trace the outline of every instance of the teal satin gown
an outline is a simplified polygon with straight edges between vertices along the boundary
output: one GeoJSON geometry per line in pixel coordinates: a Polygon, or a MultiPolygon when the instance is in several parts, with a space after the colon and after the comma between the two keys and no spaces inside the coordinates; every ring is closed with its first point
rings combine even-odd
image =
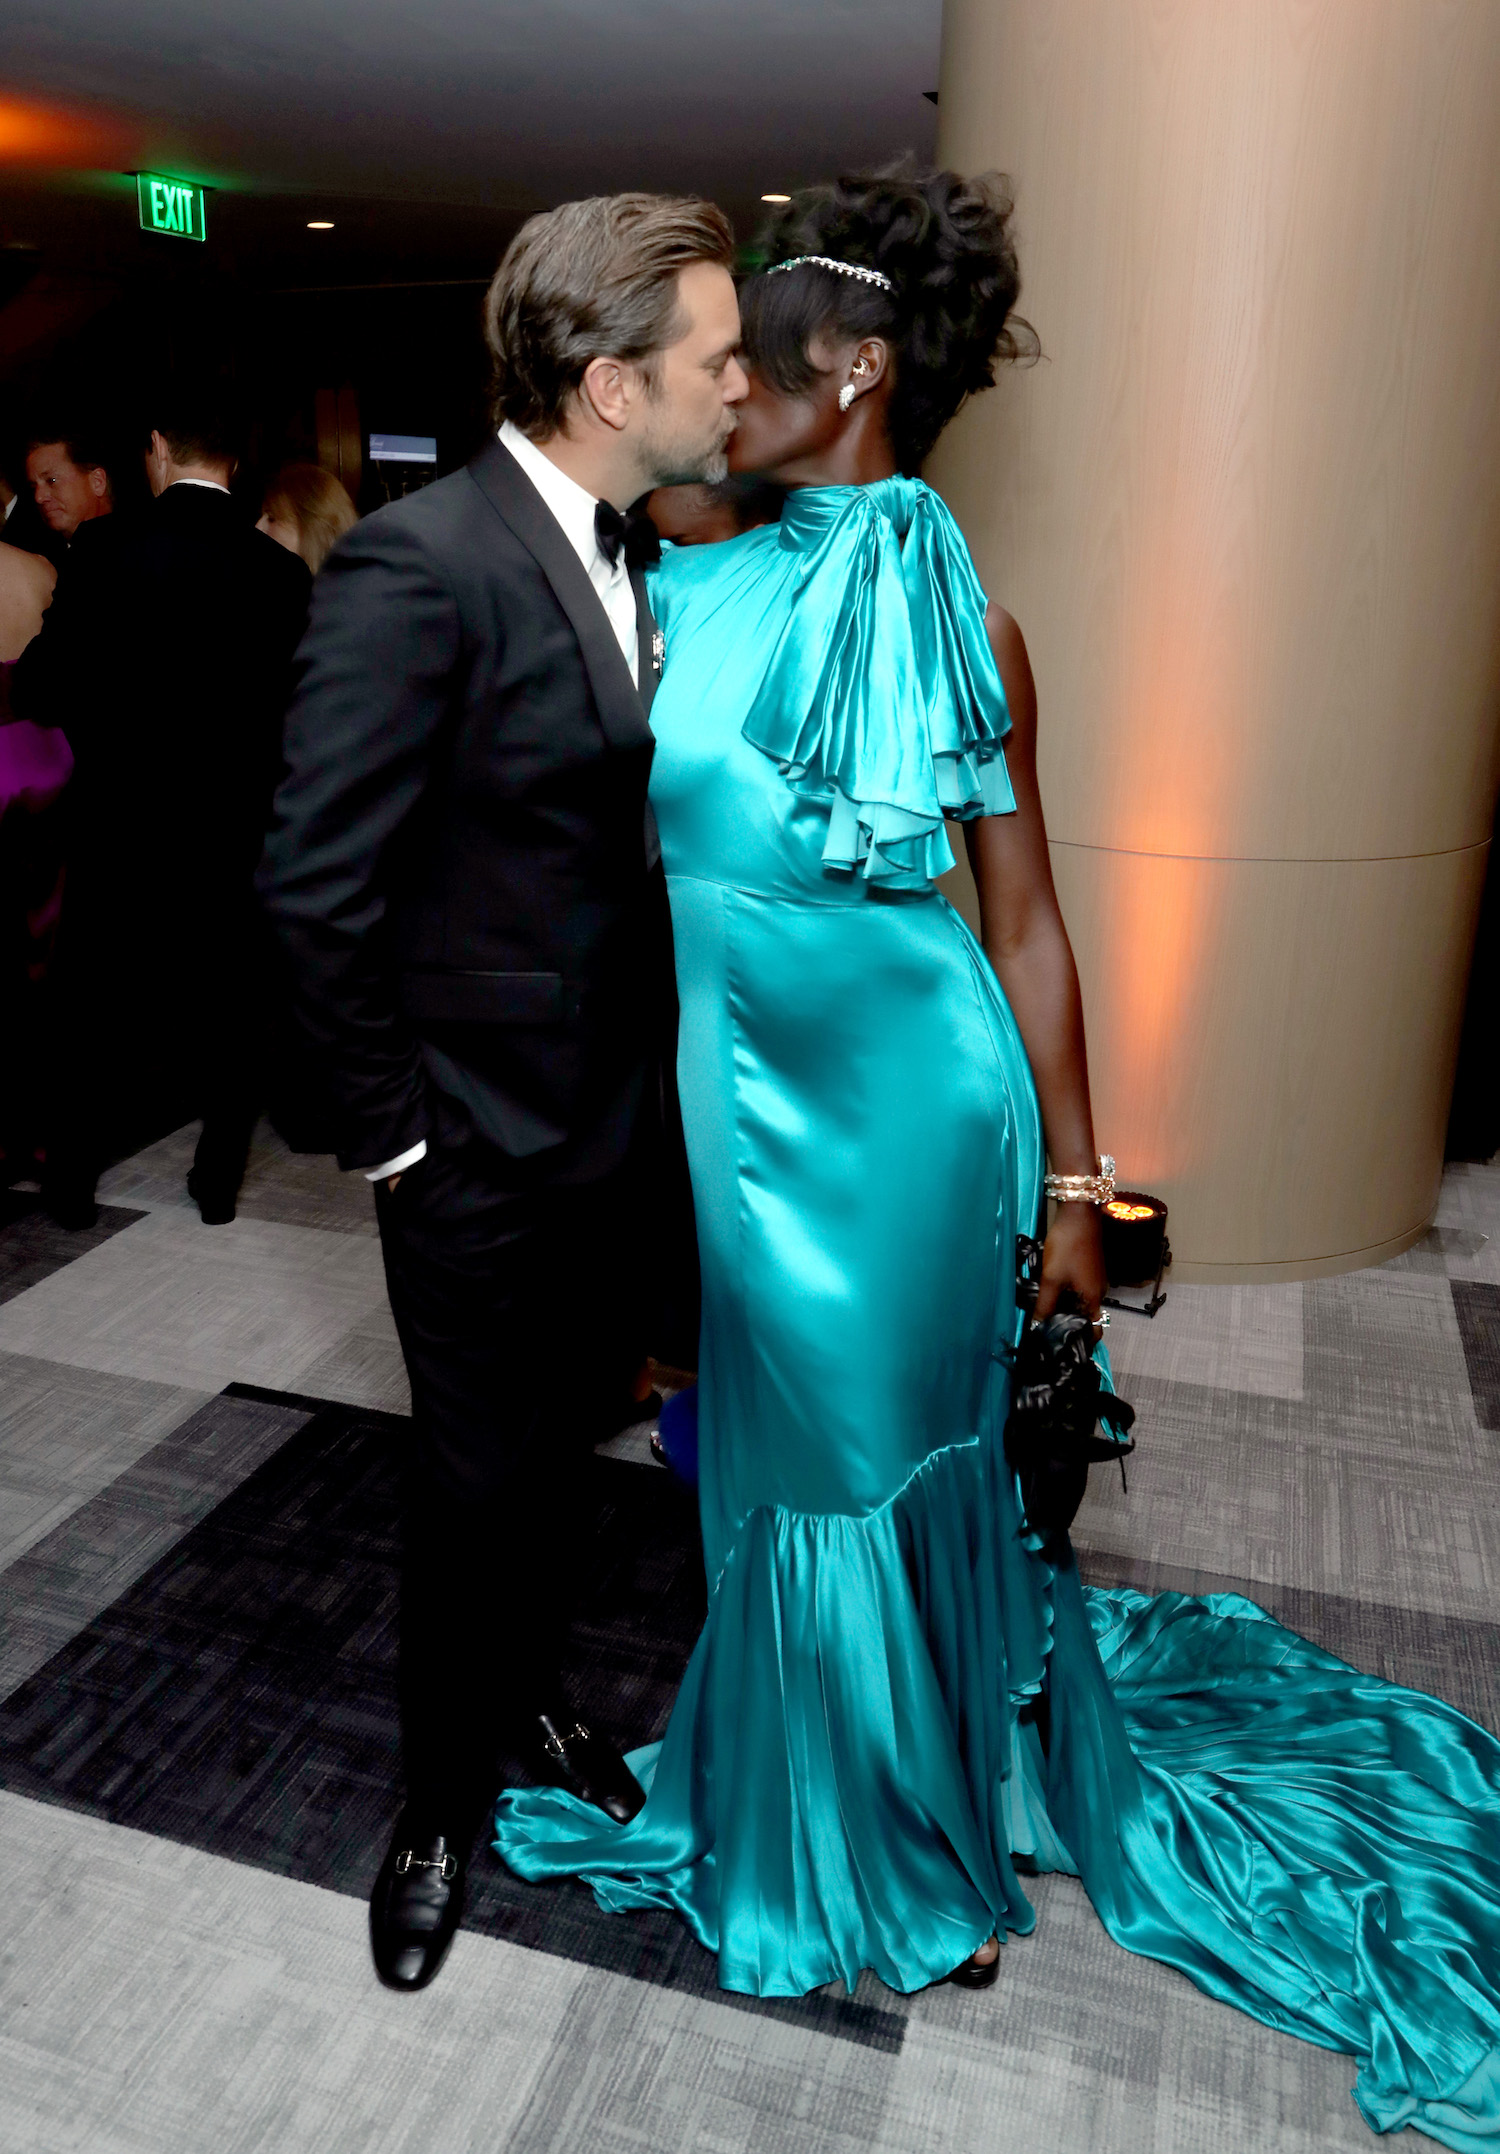
{"type": "Polygon", "coordinates": [[[495,1847],[523,1878],[584,1877],[607,1910],[669,1906],[717,1956],[726,1989],[789,1996],[869,1968],[902,1992],[940,1979],[988,1937],[1034,1926],[1018,1872],[1076,1870],[1113,1937],[1260,2019],[1361,2060],[1355,2100],[1377,2130],[1413,2123],[1457,2150],[1500,2145],[1500,1744],[1452,1708],[1358,1674],[1237,1598],[1089,1591],[1026,1545],[1004,1452],[1017,1233],[1036,1220],[1044,1161],[1036,1096],[1016,1024],[982,951],[931,881],[951,862],[943,818],[1013,809],[1001,743],[1009,725],[972,564],[946,509],[920,482],[795,492],[781,524],[719,546],[668,552],[652,589],[667,645],[652,790],[670,882],[681,1000],[680,1078],[703,1266],[699,1473],[710,1610],[663,1741],[632,1758],[650,1799],[628,1827],[555,1790],[507,1791],[498,1804],[495,1847]],[[1045,1686],[1050,1730],[1044,1755],[1030,1703],[1045,1686]]]}

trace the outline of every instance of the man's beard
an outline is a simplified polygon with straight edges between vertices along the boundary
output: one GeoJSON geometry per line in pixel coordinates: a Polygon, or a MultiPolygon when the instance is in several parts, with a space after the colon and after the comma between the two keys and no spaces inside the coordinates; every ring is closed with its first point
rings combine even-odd
{"type": "Polygon", "coordinates": [[[657,436],[654,430],[647,443],[653,488],[694,483],[717,484],[727,477],[729,467],[727,449],[732,428],[709,446],[689,445],[665,435],[657,436]]]}

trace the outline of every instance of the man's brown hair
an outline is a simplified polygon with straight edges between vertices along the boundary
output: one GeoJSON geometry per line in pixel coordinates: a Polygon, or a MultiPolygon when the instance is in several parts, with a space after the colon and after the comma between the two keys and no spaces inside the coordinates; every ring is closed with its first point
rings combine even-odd
{"type": "Polygon", "coordinates": [[[508,419],[530,438],[543,439],[556,432],[591,360],[602,356],[634,363],[651,379],[653,358],[679,335],[676,279],[681,270],[701,261],[731,267],[734,248],[732,230],[722,212],[708,201],[635,192],[568,203],[530,218],[511,243],[489,288],[484,305],[484,330],[494,364],[494,406],[497,418],[508,419]]]}

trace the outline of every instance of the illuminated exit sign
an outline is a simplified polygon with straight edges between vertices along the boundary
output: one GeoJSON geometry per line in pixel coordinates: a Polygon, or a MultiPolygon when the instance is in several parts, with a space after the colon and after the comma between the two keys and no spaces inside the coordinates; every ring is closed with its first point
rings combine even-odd
{"type": "Polygon", "coordinates": [[[142,230],[200,241],[206,240],[205,190],[200,186],[157,174],[139,173],[137,177],[139,220],[142,230]]]}

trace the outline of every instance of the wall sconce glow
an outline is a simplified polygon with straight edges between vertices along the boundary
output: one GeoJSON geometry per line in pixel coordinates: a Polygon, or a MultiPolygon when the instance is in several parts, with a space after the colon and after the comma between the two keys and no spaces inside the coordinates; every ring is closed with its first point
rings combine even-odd
{"type": "Polygon", "coordinates": [[[760,199],[765,203],[778,205],[790,203],[791,198],[790,194],[773,192],[763,194],[760,199]]]}
{"type": "Polygon", "coordinates": [[[206,196],[203,187],[163,175],[137,173],[139,223],[143,230],[202,242],[206,240],[206,196]]]}
{"type": "Polygon", "coordinates": [[[129,169],[134,156],[139,153],[135,126],[106,113],[75,111],[38,103],[0,92],[0,165],[71,167],[75,169],[129,169]]]}
{"type": "Polygon", "coordinates": [[[315,231],[327,231],[335,228],[333,221],[319,220],[309,220],[306,228],[315,231]]]}

